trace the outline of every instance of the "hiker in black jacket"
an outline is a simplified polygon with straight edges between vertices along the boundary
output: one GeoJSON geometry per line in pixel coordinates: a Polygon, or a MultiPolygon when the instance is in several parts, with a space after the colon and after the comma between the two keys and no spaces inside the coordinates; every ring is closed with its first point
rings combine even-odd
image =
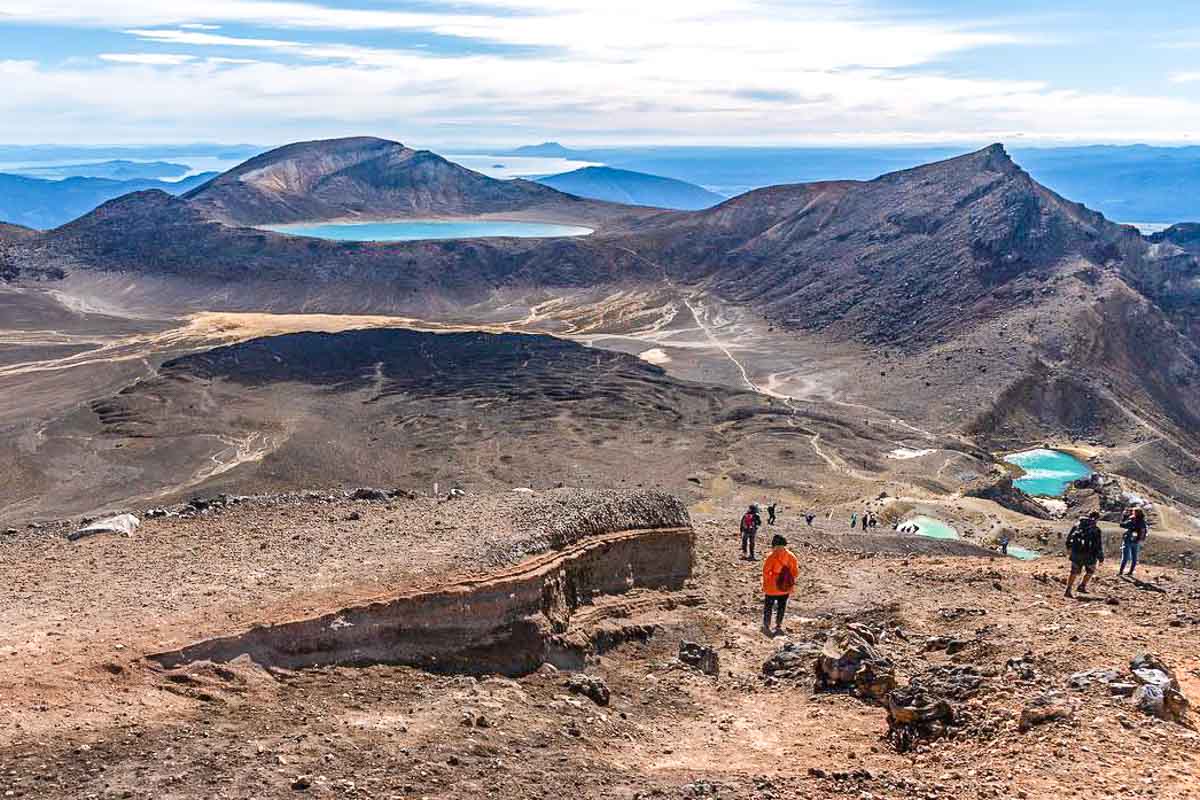
{"type": "Polygon", "coordinates": [[[1092,512],[1081,518],[1068,534],[1066,544],[1071,562],[1071,569],[1065,593],[1065,597],[1073,597],[1072,589],[1075,581],[1081,572],[1084,574],[1078,590],[1082,593],[1086,593],[1088,583],[1095,573],[1097,564],[1104,562],[1102,534],[1098,524],[1099,512],[1092,512]]]}

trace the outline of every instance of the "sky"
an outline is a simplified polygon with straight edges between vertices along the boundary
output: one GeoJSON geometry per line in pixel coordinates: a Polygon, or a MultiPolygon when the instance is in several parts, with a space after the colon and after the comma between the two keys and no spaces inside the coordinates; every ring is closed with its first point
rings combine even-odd
{"type": "Polygon", "coordinates": [[[465,2],[364,0],[0,0],[0,142],[78,144],[214,142],[272,143],[347,135],[378,135],[418,146],[514,145],[556,140],[575,146],[649,144],[827,145],[924,144],[1195,143],[1200,127],[1200,23],[1191,0],[975,0],[966,3],[947,0],[469,0],[465,2]]]}

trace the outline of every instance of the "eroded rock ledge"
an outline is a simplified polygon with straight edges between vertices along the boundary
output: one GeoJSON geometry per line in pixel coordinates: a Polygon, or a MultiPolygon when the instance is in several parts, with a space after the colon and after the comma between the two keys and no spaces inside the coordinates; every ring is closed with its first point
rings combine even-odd
{"type": "Polygon", "coordinates": [[[253,627],[241,633],[207,639],[182,648],[148,656],[163,667],[173,668],[195,661],[227,662],[244,655],[263,666],[291,669],[332,664],[404,664],[442,671],[521,674],[548,662],[567,667],[579,665],[585,640],[571,624],[585,606],[589,623],[608,615],[620,615],[627,604],[611,602],[612,598],[632,592],[636,594],[679,591],[693,571],[693,533],[685,507],[675,498],[658,492],[542,494],[512,508],[520,519],[510,540],[494,542],[504,554],[492,564],[520,560],[498,568],[481,567],[475,578],[449,573],[443,586],[416,590],[398,587],[397,592],[309,617],[253,627]]]}

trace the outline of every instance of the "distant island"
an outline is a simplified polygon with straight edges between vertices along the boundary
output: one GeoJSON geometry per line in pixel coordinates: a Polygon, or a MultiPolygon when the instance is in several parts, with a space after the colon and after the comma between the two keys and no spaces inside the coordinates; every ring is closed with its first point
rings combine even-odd
{"type": "Polygon", "coordinates": [[[178,179],[190,172],[191,168],[185,164],[162,161],[140,162],[121,159],[90,163],[46,166],[30,166],[13,169],[11,173],[33,177],[58,180],[74,177],[101,178],[115,180],[157,179],[178,179]]]}

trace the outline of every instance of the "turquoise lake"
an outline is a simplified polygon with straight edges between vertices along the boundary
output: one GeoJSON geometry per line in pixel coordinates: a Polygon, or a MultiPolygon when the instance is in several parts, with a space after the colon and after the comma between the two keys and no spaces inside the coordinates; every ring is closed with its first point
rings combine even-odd
{"type": "Polygon", "coordinates": [[[1025,475],[1013,482],[1016,487],[1033,496],[1060,497],[1074,480],[1089,476],[1092,472],[1088,466],[1074,457],[1064,452],[1045,449],[1035,449],[1005,456],[1004,460],[1019,466],[1025,471],[1025,475]]]}
{"type": "Polygon", "coordinates": [[[400,220],[398,221],[328,223],[309,223],[263,226],[267,230],[291,235],[342,241],[402,241],[458,239],[492,237],[538,238],[580,236],[591,234],[593,229],[580,226],[549,223],[481,220],[400,220]]]}

